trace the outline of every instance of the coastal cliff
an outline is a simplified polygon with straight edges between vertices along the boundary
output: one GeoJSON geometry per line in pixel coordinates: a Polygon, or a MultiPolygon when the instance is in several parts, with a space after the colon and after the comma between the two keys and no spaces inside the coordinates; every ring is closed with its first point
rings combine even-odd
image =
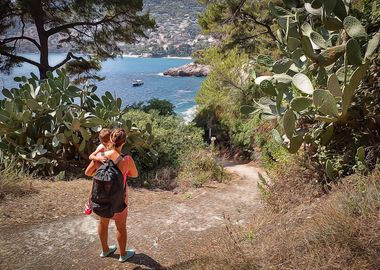
{"type": "Polygon", "coordinates": [[[192,63],[178,67],[169,69],[163,73],[164,75],[173,76],[179,76],[186,77],[190,76],[203,77],[207,76],[210,72],[211,70],[210,66],[192,63]]]}

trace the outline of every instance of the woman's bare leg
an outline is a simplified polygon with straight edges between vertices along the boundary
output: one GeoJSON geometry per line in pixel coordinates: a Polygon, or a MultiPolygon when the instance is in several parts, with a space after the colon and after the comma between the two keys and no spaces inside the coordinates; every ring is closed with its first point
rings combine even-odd
{"type": "MultiPolygon", "coordinates": [[[[120,219],[115,220],[115,222],[117,230],[117,240],[119,245],[120,255],[123,256],[125,255],[126,249],[127,237],[126,220],[127,212],[124,219],[124,217],[120,219]]],[[[124,210],[127,211],[129,210],[124,210]]]]}
{"type": "Polygon", "coordinates": [[[100,239],[103,252],[107,252],[109,250],[108,241],[108,227],[110,219],[100,217],[100,219],[98,227],[98,234],[100,239]]]}

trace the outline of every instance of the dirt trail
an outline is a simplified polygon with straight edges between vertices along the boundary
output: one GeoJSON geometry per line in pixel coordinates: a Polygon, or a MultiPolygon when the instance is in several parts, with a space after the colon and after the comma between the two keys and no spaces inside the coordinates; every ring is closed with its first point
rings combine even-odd
{"type": "MultiPolygon", "coordinates": [[[[229,183],[195,190],[182,196],[182,199],[160,200],[142,207],[133,205],[133,191],[130,196],[132,200],[128,220],[128,246],[136,249],[136,256],[127,263],[121,264],[114,258],[99,259],[98,255],[100,251],[97,234],[97,221],[95,217],[83,215],[63,218],[55,221],[6,228],[2,229],[0,237],[0,269],[149,269],[160,269],[206,255],[209,250],[220,242],[219,236],[226,222],[225,215],[235,224],[246,224],[260,205],[260,201],[257,189],[257,169],[247,164],[232,164],[224,163],[225,168],[230,172],[239,176],[229,183]]],[[[111,222],[109,235],[111,243],[115,243],[115,225],[111,222]]]]}

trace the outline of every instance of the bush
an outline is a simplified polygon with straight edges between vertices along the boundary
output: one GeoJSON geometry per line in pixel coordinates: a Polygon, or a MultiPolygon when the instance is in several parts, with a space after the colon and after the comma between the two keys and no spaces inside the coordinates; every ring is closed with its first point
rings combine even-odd
{"type": "Polygon", "coordinates": [[[180,172],[178,177],[181,186],[188,187],[190,186],[195,187],[200,187],[207,183],[212,181],[221,182],[225,181],[227,179],[227,175],[222,166],[218,164],[211,150],[200,149],[188,152],[187,154],[182,156],[180,172]]]}
{"type": "MultiPolygon", "coordinates": [[[[0,101],[0,154],[15,158],[18,164],[27,164],[28,167],[45,174],[54,174],[60,171],[65,171],[68,164],[72,161],[78,160],[81,156],[85,161],[95,147],[98,132],[104,127],[123,127],[128,134],[127,149],[137,148],[141,150],[149,147],[149,137],[136,130],[131,130],[132,123],[121,116],[126,112],[121,109],[122,99],[114,97],[108,90],[101,98],[95,94],[96,90],[95,86],[80,88],[71,83],[68,76],[62,70],[57,70],[57,77],[51,73],[47,73],[48,79],[40,81],[33,73],[30,78],[16,76],[15,81],[20,82],[19,88],[3,89],[2,92],[5,98],[0,101]]],[[[144,131],[150,131],[149,127],[144,127],[144,131]]]]}
{"type": "Polygon", "coordinates": [[[153,110],[158,112],[161,115],[167,116],[169,115],[173,115],[177,114],[174,112],[175,106],[169,101],[164,99],[160,99],[155,98],[148,100],[145,105],[144,102],[135,103],[127,107],[130,109],[141,110],[147,113],[148,113],[153,110]]]}
{"type": "Polygon", "coordinates": [[[0,202],[4,197],[7,193],[17,194],[15,195],[24,193],[26,185],[27,180],[31,179],[31,175],[26,173],[23,167],[19,166],[14,159],[9,159],[1,157],[0,174],[0,202]]]}
{"type": "Polygon", "coordinates": [[[139,129],[145,127],[147,123],[151,123],[154,136],[152,143],[152,149],[156,157],[154,161],[144,159],[137,156],[136,159],[138,167],[140,171],[140,185],[152,187],[171,188],[177,186],[174,180],[177,175],[178,170],[181,164],[182,157],[187,153],[191,151],[195,151],[202,148],[204,144],[202,138],[202,131],[192,125],[188,125],[184,124],[181,118],[172,115],[166,116],[161,115],[158,111],[153,110],[148,113],[141,110],[131,109],[123,117],[132,120],[139,129]]]}

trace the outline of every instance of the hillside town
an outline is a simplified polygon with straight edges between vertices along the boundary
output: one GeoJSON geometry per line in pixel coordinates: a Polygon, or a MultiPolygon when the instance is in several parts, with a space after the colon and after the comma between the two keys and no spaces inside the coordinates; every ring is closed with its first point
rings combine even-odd
{"type": "MultiPolygon", "coordinates": [[[[168,0],[148,0],[144,2],[145,10],[149,12],[156,21],[157,27],[155,30],[151,30],[146,33],[147,37],[134,44],[119,44],[125,55],[132,55],[156,57],[163,57],[167,56],[180,57],[186,57],[191,56],[194,51],[208,47],[213,41],[213,37],[208,37],[201,34],[201,29],[198,23],[198,16],[205,8],[195,0],[184,1],[168,0]]],[[[62,45],[59,41],[64,37],[58,34],[49,39],[49,47],[51,52],[64,52],[69,49],[67,44],[62,45]]],[[[19,52],[35,52],[35,46],[28,42],[19,42],[19,52]]],[[[27,25],[24,30],[26,35],[32,37],[37,37],[36,29],[31,25],[27,25]]],[[[14,27],[8,35],[13,35],[22,30],[14,27]]]]}

